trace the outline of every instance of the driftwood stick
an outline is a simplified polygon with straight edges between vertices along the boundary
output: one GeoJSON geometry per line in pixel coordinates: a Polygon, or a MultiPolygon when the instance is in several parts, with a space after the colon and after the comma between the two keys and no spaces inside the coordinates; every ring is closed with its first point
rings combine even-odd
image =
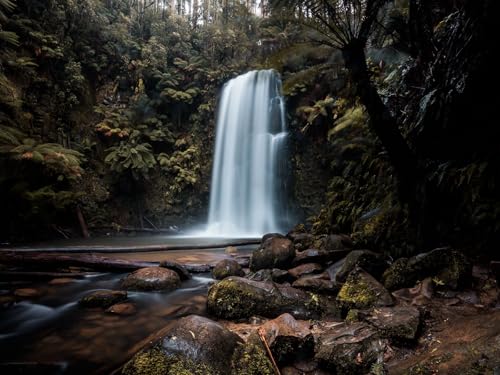
{"type": "Polygon", "coordinates": [[[280,371],[276,363],[268,344],[263,331],[262,328],[259,328],[258,330],[258,334],[265,347],[269,357],[273,365],[273,367],[276,373],[276,375],[281,375],[280,371]]]}

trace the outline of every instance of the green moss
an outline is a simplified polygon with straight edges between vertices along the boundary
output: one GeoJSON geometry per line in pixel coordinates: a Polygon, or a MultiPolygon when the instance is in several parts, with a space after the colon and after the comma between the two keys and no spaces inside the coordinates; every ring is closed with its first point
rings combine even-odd
{"type": "Polygon", "coordinates": [[[382,277],[384,285],[387,289],[391,290],[396,289],[401,285],[407,284],[408,274],[408,258],[399,258],[385,271],[382,277]]]}
{"type": "Polygon", "coordinates": [[[346,323],[351,323],[358,322],[359,320],[359,310],[357,309],[350,309],[345,319],[346,323]]]}
{"type": "Polygon", "coordinates": [[[274,370],[271,362],[269,359],[265,350],[259,342],[257,337],[249,340],[246,344],[238,344],[232,359],[232,374],[239,375],[274,375],[274,370]]]}
{"type": "Polygon", "coordinates": [[[168,356],[158,347],[153,347],[155,348],[140,352],[133,357],[124,367],[122,373],[124,375],[219,375],[220,373],[209,366],[205,364],[196,363],[188,359],[177,356],[168,356]]]}
{"type": "Polygon", "coordinates": [[[345,308],[349,308],[354,307],[360,309],[368,308],[372,306],[376,301],[377,297],[373,292],[368,284],[357,275],[353,276],[350,276],[339,292],[337,299],[345,308]]]}
{"type": "Polygon", "coordinates": [[[171,364],[171,360],[168,359],[159,348],[153,348],[153,349],[141,352],[135,355],[124,367],[122,373],[124,375],[163,375],[168,374],[169,368],[171,364]]]}

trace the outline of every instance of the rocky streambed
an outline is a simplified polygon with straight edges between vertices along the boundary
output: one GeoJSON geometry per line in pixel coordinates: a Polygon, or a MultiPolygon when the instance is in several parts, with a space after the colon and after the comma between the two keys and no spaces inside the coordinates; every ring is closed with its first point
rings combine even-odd
{"type": "MultiPolygon", "coordinates": [[[[15,334],[14,342],[23,343],[30,353],[43,353],[43,348],[77,342],[70,334],[87,336],[86,346],[80,342],[80,357],[75,361],[74,351],[68,358],[74,361],[61,364],[54,355],[21,355],[7,345],[9,337],[0,338],[4,346],[0,368],[49,373],[196,374],[374,374],[493,373],[500,368],[500,316],[497,280],[489,267],[474,264],[460,252],[447,248],[436,249],[411,258],[392,259],[370,250],[355,249],[349,237],[342,235],[314,236],[299,228],[287,235],[269,234],[251,252],[231,246],[204,264],[183,257],[167,258],[164,253],[134,263],[129,272],[113,276],[93,275],[109,280],[77,295],[69,308],[77,312],[66,316],[65,323],[54,319],[35,335],[27,335],[24,341],[15,334]],[[67,324],[67,320],[93,323],[88,326],[84,324],[67,324]],[[73,327],[61,338],[61,328],[65,326],[73,327]]],[[[2,315],[9,316],[21,304],[44,297],[35,294],[44,288],[12,288],[2,294],[2,315]]],[[[49,282],[50,288],[61,288],[71,282],[58,277],[49,282]]],[[[10,272],[17,262],[4,256],[4,272],[10,272]]],[[[75,269],[75,273],[81,274],[91,270],[75,269]]]]}

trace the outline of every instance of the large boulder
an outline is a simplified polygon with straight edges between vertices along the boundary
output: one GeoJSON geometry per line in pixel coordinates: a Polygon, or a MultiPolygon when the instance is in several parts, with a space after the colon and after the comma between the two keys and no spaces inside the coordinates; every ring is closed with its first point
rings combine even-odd
{"type": "Polygon", "coordinates": [[[350,272],[357,266],[361,267],[367,272],[376,278],[379,278],[388,266],[388,264],[385,260],[382,254],[380,254],[367,250],[354,250],[347,255],[343,264],[336,274],[336,280],[340,282],[345,282],[350,272]]]}
{"type": "Polygon", "coordinates": [[[174,324],[163,337],[149,348],[143,350],[134,356],[123,368],[123,375],[140,375],[155,374],[162,375],[187,374],[226,375],[238,373],[244,375],[272,374],[273,369],[262,348],[253,346],[246,346],[239,337],[218,323],[201,316],[192,315],[181,319],[174,324]],[[247,364],[246,369],[241,371],[241,363],[247,364]]]}
{"type": "Polygon", "coordinates": [[[245,274],[242,268],[238,262],[232,259],[223,259],[216,264],[212,271],[212,275],[215,279],[220,280],[230,276],[244,276],[245,274]]]}
{"type": "Polygon", "coordinates": [[[90,293],[86,295],[79,300],[79,305],[85,307],[98,307],[107,308],[113,305],[123,301],[127,299],[127,292],[123,291],[109,290],[99,290],[90,293]]]}
{"type": "Polygon", "coordinates": [[[207,305],[209,313],[219,318],[226,319],[237,319],[248,318],[254,315],[258,315],[273,318],[285,313],[289,313],[299,319],[315,319],[320,317],[326,312],[329,305],[322,300],[320,296],[310,293],[288,286],[281,285],[270,282],[259,282],[237,277],[229,277],[211,286],[208,292],[208,298],[207,305]]]}
{"type": "Polygon", "coordinates": [[[332,326],[315,334],[315,359],[319,361],[323,366],[334,371],[337,375],[347,375],[364,374],[369,373],[372,365],[377,362],[383,362],[383,356],[387,343],[383,340],[381,340],[376,330],[365,323],[360,323],[348,324],[343,323],[332,326]]]}
{"type": "Polygon", "coordinates": [[[121,284],[124,289],[143,291],[167,291],[175,289],[180,286],[180,276],[173,270],[161,267],[145,267],[137,270],[129,274],[123,279],[121,284]]]}
{"type": "Polygon", "coordinates": [[[340,290],[337,296],[337,301],[344,312],[346,312],[350,309],[367,309],[373,307],[389,306],[394,305],[394,300],[390,293],[375,279],[369,274],[359,267],[355,267],[340,290]]]}
{"type": "Polygon", "coordinates": [[[383,274],[383,281],[385,286],[390,290],[394,290],[406,287],[412,287],[418,280],[422,280],[428,277],[433,277],[437,279],[442,286],[453,289],[462,288],[470,283],[472,275],[472,264],[463,253],[446,248],[438,248],[427,253],[423,253],[411,258],[401,258],[395,261],[383,274]]]}
{"type": "Polygon", "coordinates": [[[290,265],[295,256],[295,249],[291,240],[283,237],[272,236],[263,240],[259,249],[255,250],[252,254],[250,262],[250,270],[255,271],[262,269],[270,269],[274,268],[287,269],[290,265]]]}

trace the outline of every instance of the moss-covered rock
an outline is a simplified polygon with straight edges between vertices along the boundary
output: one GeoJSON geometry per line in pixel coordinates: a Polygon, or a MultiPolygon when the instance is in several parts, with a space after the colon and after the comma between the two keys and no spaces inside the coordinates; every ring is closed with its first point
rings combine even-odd
{"type": "Polygon", "coordinates": [[[411,287],[419,280],[429,277],[434,277],[439,280],[441,285],[450,288],[455,289],[463,287],[470,283],[472,270],[472,265],[463,253],[447,248],[438,248],[427,253],[423,253],[411,258],[401,258],[395,261],[383,274],[383,280],[384,284],[388,289],[393,290],[405,287],[411,287]]]}
{"type": "Polygon", "coordinates": [[[178,320],[160,340],[151,347],[140,352],[131,359],[124,368],[123,373],[127,375],[151,374],[186,375],[190,374],[199,375],[231,374],[231,361],[237,345],[241,340],[238,336],[216,322],[204,317],[191,315],[178,320]]]}
{"type": "Polygon", "coordinates": [[[283,237],[272,236],[263,240],[263,241],[259,249],[255,250],[252,254],[250,264],[250,270],[255,271],[262,269],[269,269],[276,268],[285,269],[289,267],[295,256],[295,249],[291,240],[283,237]]]}
{"type": "Polygon", "coordinates": [[[113,305],[123,301],[127,299],[127,292],[123,291],[107,290],[100,290],[88,294],[81,298],[78,305],[85,307],[98,307],[107,308],[113,305]]]}
{"type": "Polygon", "coordinates": [[[239,263],[232,259],[223,259],[216,264],[212,271],[212,275],[215,279],[220,280],[230,276],[244,276],[245,273],[239,263]]]}
{"type": "Polygon", "coordinates": [[[124,289],[144,291],[167,291],[175,289],[180,286],[180,278],[177,272],[167,268],[159,267],[145,267],[147,268],[142,268],[131,273],[123,279],[121,284],[124,289]]]}
{"type": "Polygon", "coordinates": [[[238,375],[274,375],[275,373],[273,366],[259,337],[254,332],[245,343],[238,343],[232,358],[231,374],[238,375]]]}
{"type": "Polygon", "coordinates": [[[284,313],[289,313],[295,317],[301,319],[320,318],[328,309],[329,303],[318,295],[287,286],[277,284],[270,282],[259,282],[238,277],[229,277],[216,284],[212,285],[209,290],[207,305],[209,313],[219,318],[228,319],[237,319],[248,318],[254,315],[259,315],[272,318],[276,317],[284,313]]]}
{"type": "Polygon", "coordinates": [[[337,301],[345,313],[351,308],[362,309],[367,309],[376,306],[390,306],[394,304],[394,301],[390,293],[375,279],[369,274],[359,267],[355,267],[340,290],[337,296],[337,301]]]}
{"type": "Polygon", "coordinates": [[[336,280],[340,282],[344,282],[351,271],[357,266],[361,267],[367,272],[376,278],[379,278],[388,266],[388,264],[385,260],[382,254],[377,253],[367,250],[354,250],[347,255],[343,264],[336,274],[336,280]]]}

